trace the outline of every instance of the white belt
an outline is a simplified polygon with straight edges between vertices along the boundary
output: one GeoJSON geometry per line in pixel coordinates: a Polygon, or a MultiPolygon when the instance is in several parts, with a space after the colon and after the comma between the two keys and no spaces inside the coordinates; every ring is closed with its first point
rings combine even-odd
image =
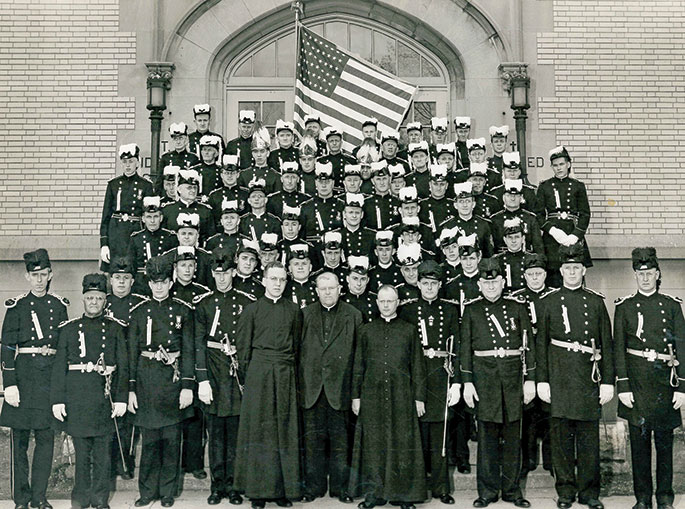
{"type": "Polygon", "coordinates": [[[44,356],[49,356],[54,355],[57,353],[56,349],[50,347],[46,345],[39,347],[21,347],[17,349],[17,353],[22,354],[38,354],[44,356]]]}
{"type": "Polygon", "coordinates": [[[629,348],[625,350],[630,354],[639,357],[643,358],[650,362],[654,362],[656,360],[667,361],[671,361],[671,356],[668,354],[657,353],[655,350],[650,349],[644,350],[640,350],[629,348]]]}
{"type": "Polygon", "coordinates": [[[113,373],[116,369],[116,366],[107,366],[103,367],[92,362],[87,363],[73,364],[69,364],[68,370],[70,371],[93,372],[97,372],[98,374],[109,375],[113,373]]]}
{"type": "Polygon", "coordinates": [[[210,348],[220,350],[227,355],[234,355],[237,351],[236,347],[229,343],[225,343],[214,341],[207,341],[207,347],[210,348]]]}
{"type": "Polygon", "coordinates": [[[497,357],[501,358],[517,356],[521,356],[521,349],[506,349],[501,347],[496,349],[490,350],[475,350],[474,355],[478,357],[497,357]]]}
{"type": "Polygon", "coordinates": [[[551,344],[559,347],[564,348],[570,351],[594,354],[592,347],[583,345],[576,341],[574,342],[563,341],[554,339],[551,339],[551,344]]]}
{"type": "Polygon", "coordinates": [[[167,352],[166,355],[167,359],[163,358],[166,356],[160,351],[153,352],[151,351],[142,351],[140,355],[145,358],[162,362],[170,364],[177,360],[180,356],[180,351],[172,352],[167,352]]]}
{"type": "Polygon", "coordinates": [[[601,383],[601,374],[599,366],[599,362],[602,358],[601,351],[595,347],[595,340],[591,338],[592,347],[580,344],[578,341],[571,342],[554,339],[551,339],[551,344],[559,347],[564,348],[568,351],[587,353],[591,355],[590,359],[592,362],[592,367],[591,378],[594,383],[601,383]]]}
{"type": "Polygon", "coordinates": [[[434,348],[430,348],[428,349],[424,349],[423,352],[424,356],[430,358],[444,358],[449,356],[449,353],[447,351],[443,351],[432,349],[434,348]]]}

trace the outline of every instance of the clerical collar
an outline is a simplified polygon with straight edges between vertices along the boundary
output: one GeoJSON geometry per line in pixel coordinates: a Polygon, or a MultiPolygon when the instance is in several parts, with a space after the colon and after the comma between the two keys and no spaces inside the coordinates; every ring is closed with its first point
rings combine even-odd
{"type": "Polygon", "coordinates": [[[271,302],[275,304],[280,300],[280,297],[276,298],[271,297],[265,294],[264,293],[264,297],[271,302]]]}
{"type": "Polygon", "coordinates": [[[648,297],[656,293],[657,291],[655,288],[652,292],[646,293],[640,290],[638,290],[638,294],[639,293],[643,296],[648,297]]]}
{"type": "Polygon", "coordinates": [[[381,317],[384,321],[389,322],[395,318],[397,317],[397,313],[394,313],[394,314],[388,317],[383,316],[381,317]]]}
{"type": "Polygon", "coordinates": [[[184,205],[187,207],[191,206],[194,202],[194,201],[187,202],[181,198],[179,196],[178,201],[179,201],[184,205]]]}
{"type": "Polygon", "coordinates": [[[422,299],[429,304],[431,304],[435,302],[438,298],[437,296],[432,299],[427,299],[422,296],[421,297],[422,299]]]}
{"type": "Polygon", "coordinates": [[[321,304],[325,311],[330,312],[336,309],[337,303],[333,305],[334,306],[328,307],[322,303],[321,304]]]}

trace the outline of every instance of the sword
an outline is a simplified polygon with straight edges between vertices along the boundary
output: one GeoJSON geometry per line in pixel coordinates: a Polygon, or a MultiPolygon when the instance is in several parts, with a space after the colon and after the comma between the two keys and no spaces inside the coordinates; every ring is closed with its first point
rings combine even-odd
{"type": "MultiPolygon", "coordinates": [[[[111,383],[112,373],[107,374],[104,358],[104,352],[102,352],[96,363],[96,366],[100,365],[103,370],[99,373],[105,378],[105,395],[108,397],[112,411],[114,408],[114,403],[111,394],[111,383]]],[[[124,473],[128,475],[128,470],[125,459],[123,449],[118,423],[116,417],[112,417],[114,424],[118,447],[124,473]]]]}
{"type": "Polygon", "coordinates": [[[450,380],[454,373],[451,358],[454,355],[452,351],[453,350],[454,336],[452,335],[447,339],[448,347],[448,355],[444,362],[444,367],[447,372],[447,381],[445,405],[443,424],[443,436],[441,453],[442,457],[446,457],[446,447],[447,427],[448,417],[450,380]]]}

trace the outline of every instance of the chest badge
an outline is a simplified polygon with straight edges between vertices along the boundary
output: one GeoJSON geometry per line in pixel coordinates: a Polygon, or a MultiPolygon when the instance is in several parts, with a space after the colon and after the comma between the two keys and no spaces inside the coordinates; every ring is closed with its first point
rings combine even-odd
{"type": "Polygon", "coordinates": [[[176,315],[175,318],[175,328],[180,330],[182,326],[182,318],[180,315],[176,315]]]}

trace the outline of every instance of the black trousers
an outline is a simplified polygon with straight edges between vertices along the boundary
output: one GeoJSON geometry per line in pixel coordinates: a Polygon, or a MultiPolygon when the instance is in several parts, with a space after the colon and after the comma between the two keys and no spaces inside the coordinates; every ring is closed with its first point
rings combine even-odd
{"type": "Polygon", "coordinates": [[[73,437],[76,458],[75,465],[75,475],[71,498],[73,504],[83,507],[102,505],[106,505],[109,497],[109,484],[111,463],[109,453],[112,438],[108,435],[94,437],[73,437]]]}
{"type": "Polygon", "coordinates": [[[318,400],[311,408],[303,410],[303,433],[305,478],[305,491],[313,496],[320,497],[326,494],[328,483],[330,495],[336,497],[346,494],[349,474],[348,459],[348,422],[347,411],[341,411],[331,408],[323,389],[318,400]]]}
{"type": "Polygon", "coordinates": [[[50,429],[33,430],[35,445],[31,467],[31,481],[29,485],[29,465],[27,453],[32,430],[18,429],[12,429],[11,434],[13,469],[13,499],[16,505],[28,504],[37,505],[46,498],[46,492],[52,465],[54,441],[54,431],[50,429]]]}
{"type": "Polygon", "coordinates": [[[458,464],[465,463],[470,463],[470,453],[468,444],[471,434],[473,415],[466,411],[466,405],[462,398],[457,405],[453,406],[454,413],[448,424],[449,454],[454,463],[458,464]]]}
{"type": "Polygon", "coordinates": [[[522,456],[522,466],[524,470],[534,470],[538,464],[538,440],[542,441],[542,461],[544,468],[551,469],[551,447],[549,427],[549,412],[543,409],[541,401],[537,397],[529,408],[524,408],[523,415],[522,456]]]}
{"type": "Polygon", "coordinates": [[[198,407],[194,407],[194,412],[193,416],[183,421],[182,425],[183,429],[182,434],[182,470],[189,473],[204,469],[204,448],[206,432],[204,421],[204,412],[198,407]]]}
{"type": "Polygon", "coordinates": [[[135,466],[135,447],[133,419],[133,415],[128,413],[121,417],[117,418],[117,422],[121,444],[121,451],[120,451],[116,433],[112,434],[111,451],[111,476],[122,475],[125,473],[124,464],[128,473],[133,475],[135,466]],[[122,460],[122,451],[123,455],[125,463],[122,460]]]}
{"type": "Polygon", "coordinates": [[[654,442],[656,453],[656,500],[658,505],[672,505],[674,500],[674,492],[672,487],[673,473],[673,430],[653,430],[648,428],[629,425],[629,433],[631,446],[632,468],[634,488],[634,492],[638,502],[643,502],[651,506],[653,492],[653,486],[651,470],[652,448],[652,431],[654,435],[654,442]]]}
{"type": "Polygon", "coordinates": [[[432,472],[427,487],[431,492],[433,497],[438,497],[450,493],[447,456],[442,457],[443,428],[444,422],[420,422],[420,427],[424,457],[426,460],[426,470],[432,472]]]}
{"type": "Polygon", "coordinates": [[[209,463],[211,478],[211,491],[220,493],[225,495],[232,490],[233,476],[236,453],[236,448],[239,420],[239,416],[234,416],[220,417],[210,414],[206,414],[209,436],[208,443],[209,463]]]}
{"type": "Polygon", "coordinates": [[[180,457],[181,425],[176,424],[169,426],[154,429],[142,428],[142,444],[139,471],[139,491],[142,498],[158,499],[164,497],[174,497],[176,493],[180,457]]]}
{"type": "Polygon", "coordinates": [[[577,494],[578,501],[582,503],[599,497],[600,485],[599,445],[599,430],[598,421],[583,421],[551,417],[550,422],[552,459],[556,490],[559,497],[568,500],[574,500],[577,494]]]}
{"type": "Polygon", "coordinates": [[[514,500],[522,496],[520,485],[521,447],[521,420],[505,423],[497,423],[478,420],[477,484],[478,497],[490,500],[496,500],[501,490],[502,498],[509,500],[514,500]]]}

